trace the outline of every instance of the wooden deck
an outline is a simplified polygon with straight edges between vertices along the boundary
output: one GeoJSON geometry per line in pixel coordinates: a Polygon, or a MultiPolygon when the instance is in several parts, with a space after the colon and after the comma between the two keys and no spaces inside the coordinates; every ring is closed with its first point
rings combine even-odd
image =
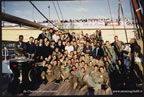
{"type": "MultiPolygon", "coordinates": [[[[88,92],[88,90],[86,90],[82,92],[81,93],[80,89],[74,89],[76,90],[72,89],[73,88],[69,85],[71,84],[67,81],[64,81],[60,82],[60,84],[54,83],[56,82],[52,82],[45,84],[41,84],[39,88],[36,90],[25,91],[28,93],[25,93],[15,94],[15,96],[21,96],[25,95],[30,96],[51,96],[66,95],[64,96],[73,95],[89,95],[88,92]]],[[[13,95],[7,92],[8,86],[8,81],[4,80],[6,81],[3,80],[3,84],[1,89],[2,95],[7,96],[13,96],[13,95]]],[[[112,95],[112,93],[105,94],[107,93],[103,90],[99,90],[99,91],[94,93],[94,95],[112,95]]]]}
{"type": "MultiPolygon", "coordinates": [[[[61,95],[88,95],[88,90],[86,90],[82,92],[78,89],[73,90],[75,89],[71,89],[73,88],[69,85],[71,84],[67,81],[64,81],[59,84],[57,84],[53,82],[49,83],[45,85],[46,84],[41,84],[40,88],[38,90],[32,91],[31,90],[31,94],[28,95],[30,96],[50,96],[54,95],[52,96],[61,95]]],[[[105,94],[107,93],[103,90],[99,90],[101,91],[95,92],[95,95],[112,95],[112,93],[105,94]]]]}

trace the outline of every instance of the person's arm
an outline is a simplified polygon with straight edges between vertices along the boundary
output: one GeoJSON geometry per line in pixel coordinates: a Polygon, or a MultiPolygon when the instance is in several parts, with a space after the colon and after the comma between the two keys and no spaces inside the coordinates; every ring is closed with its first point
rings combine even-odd
{"type": "Polygon", "coordinates": [[[18,55],[19,55],[19,50],[18,43],[15,43],[15,54],[18,55]]]}

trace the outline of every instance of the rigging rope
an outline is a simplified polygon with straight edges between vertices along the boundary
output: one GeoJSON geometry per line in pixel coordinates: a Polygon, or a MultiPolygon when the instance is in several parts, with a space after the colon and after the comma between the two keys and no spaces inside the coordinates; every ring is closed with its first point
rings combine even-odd
{"type": "MultiPolygon", "coordinates": [[[[123,10],[122,4],[120,5],[122,14],[124,27],[126,39],[126,40],[128,44],[128,38],[126,29],[125,22],[125,18],[123,10]]],[[[121,0],[120,1],[121,3],[121,0]]]]}
{"type": "Polygon", "coordinates": [[[58,9],[59,7],[60,14],[62,18],[63,21],[64,19],[60,6],[58,1],[57,0],[58,9]]]}
{"type": "Polygon", "coordinates": [[[131,11],[131,15],[133,20],[134,25],[133,23],[133,28],[137,28],[138,35],[136,32],[134,32],[136,37],[134,38],[138,39],[139,35],[138,24],[137,26],[136,18],[134,14],[133,8],[131,0],[129,0],[130,7],[131,11]]]}
{"type": "Polygon", "coordinates": [[[111,19],[113,27],[114,33],[114,35],[116,35],[115,28],[114,27],[112,15],[110,6],[109,1],[110,0],[107,0],[108,5],[110,14],[111,19]]]}
{"type": "Polygon", "coordinates": [[[60,20],[60,18],[56,7],[54,1],[52,1],[53,4],[57,15],[59,20],[60,20]]]}
{"type": "Polygon", "coordinates": [[[55,25],[48,19],[47,18],[36,6],[31,2],[33,1],[29,1],[32,5],[43,17],[54,26],[57,28],[59,28],[55,25]]]}

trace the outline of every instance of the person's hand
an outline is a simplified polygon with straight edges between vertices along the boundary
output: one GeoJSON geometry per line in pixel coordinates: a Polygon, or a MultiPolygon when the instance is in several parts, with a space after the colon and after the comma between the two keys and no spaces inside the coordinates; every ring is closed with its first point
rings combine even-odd
{"type": "Polygon", "coordinates": [[[22,51],[23,51],[23,48],[18,48],[22,51]]]}
{"type": "Polygon", "coordinates": [[[30,55],[32,56],[32,58],[36,55],[34,54],[30,55]]]}
{"type": "Polygon", "coordinates": [[[48,61],[48,58],[46,56],[45,60],[48,61]]]}
{"type": "Polygon", "coordinates": [[[86,50],[86,53],[89,53],[90,51],[91,50],[86,50]]]}
{"type": "Polygon", "coordinates": [[[40,56],[40,59],[43,60],[43,56],[40,56]]]}
{"type": "Polygon", "coordinates": [[[22,55],[18,53],[17,55],[20,56],[22,55]]]}

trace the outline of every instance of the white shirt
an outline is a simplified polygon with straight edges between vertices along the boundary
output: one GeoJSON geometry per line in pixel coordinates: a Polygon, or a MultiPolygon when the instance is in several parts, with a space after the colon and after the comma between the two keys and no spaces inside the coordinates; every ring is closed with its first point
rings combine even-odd
{"type": "Polygon", "coordinates": [[[67,49],[68,53],[69,55],[71,51],[74,51],[74,47],[72,46],[66,46],[65,49],[66,51],[67,49]]]}
{"type": "Polygon", "coordinates": [[[55,34],[52,36],[52,40],[53,38],[55,42],[59,42],[57,41],[61,38],[55,34]]]}

